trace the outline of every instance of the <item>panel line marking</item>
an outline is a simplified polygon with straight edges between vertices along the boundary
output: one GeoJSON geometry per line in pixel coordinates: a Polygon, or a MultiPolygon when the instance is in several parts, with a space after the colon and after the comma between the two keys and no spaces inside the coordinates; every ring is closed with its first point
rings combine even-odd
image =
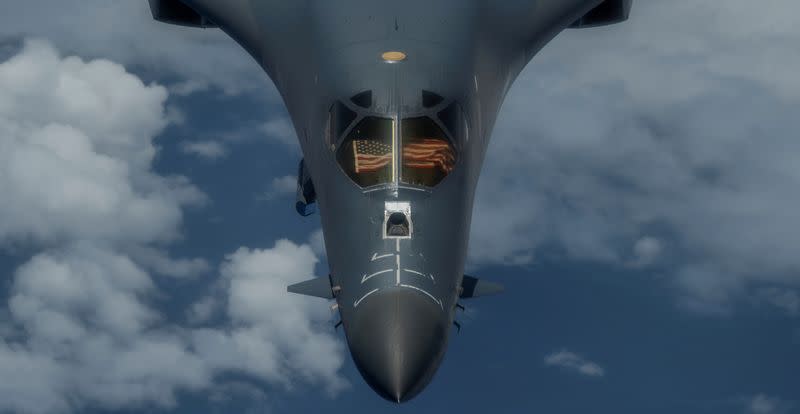
{"type": "Polygon", "coordinates": [[[400,256],[398,253],[396,256],[396,262],[397,266],[396,273],[396,282],[399,286],[400,284],[400,260],[400,256]]]}
{"type": "Polygon", "coordinates": [[[362,284],[371,278],[379,275],[385,273],[391,272],[394,269],[387,269],[379,271],[367,276],[366,274],[363,276],[361,282],[362,284]]]}
{"type": "Polygon", "coordinates": [[[425,290],[415,286],[403,284],[398,285],[401,287],[413,289],[418,291],[426,295],[443,309],[443,305],[441,301],[425,290]]]}
{"type": "Polygon", "coordinates": [[[371,259],[373,262],[380,259],[388,257],[393,256],[393,254],[384,254],[379,256],[378,253],[374,253],[372,258],[371,259]]]}
{"type": "Polygon", "coordinates": [[[367,293],[359,299],[354,302],[354,307],[356,307],[365,299],[369,296],[380,290],[377,288],[367,293]]]}
{"type": "Polygon", "coordinates": [[[415,274],[425,278],[430,278],[435,284],[435,279],[432,274],[429,274],[427,275],[421,272],[418,272],[418,271],[406,268],[402,269],[407,272],[415,274]]]}

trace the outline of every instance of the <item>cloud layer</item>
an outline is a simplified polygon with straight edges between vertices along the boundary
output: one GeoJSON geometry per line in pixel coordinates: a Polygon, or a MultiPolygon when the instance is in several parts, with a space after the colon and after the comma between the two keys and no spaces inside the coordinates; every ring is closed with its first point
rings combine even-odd
{"type": "Polygon", "coordinates": [[[175,236],[176,227],[180,221],[182,205],[202,202],[204,196],[181,177],[158,177],[149,169],[156,152],[151,139],[167,125],[162,111],[167,92],[160,86],[147,86],[116,64],[103,60],[84,62],[75,57],[62,59],[51,47],[41,42],[29,42],[23,52],[0,65],[0,168],[0,190],[7,195],[0,202],[0,242],[20,240],[44,243],[74,238],[88,238],[110,242],[167,240],[175,236]]]}
{"type": "Polygon", "coordinates": [[[213,270],[205,260],[172,258],[164,246],[179,239],[184,207],[202,205],[206,197],[184,177],[165,177],[154,172],[151,165],[158,150],[152,141],[170,121],[164,105],[168,93],[162,86],[146,85],[119,65],[106,60],[84,61],[75,57],[61,57],[53,47],[43,41],[29,41],[17,55],[0,64],[0,191],[0,247],[22,247],[33,255],[11,274],[8,313],[0,313],[0,378],[15,378],[0,383],[0,412],[52,413],[92,407],[111,409],[148,406],[169,407],[176,403],[176,393],[249,387],[290,389],[299,384],[312,384],[334,394],[348,385],[337,374],[343,362],[343,346],[325,328],[329,317],[323,305],[285,294],[285,285],[311,277],[317,259],[310,247],[280,240],[273,248],[257,250],[243,248],[227,256],[220,269],[220,285],[205,298],[206,306],[194,307],[192,327],[168,318],[162,307],[165,296],[155,275],[188,279],[213,270]],[[232,372],[248,382],[227,383],[219,378],[232,372]]]}
{"type": "Polygon", "coordinates": [[[67,7],[59,0],[31,0],[24,2],[15,3],[13,9],[0,18],[0,38],[44,37],[53,41],[58,49],[83,56],[108,58],[125,65],[134,65],[147,69],[153,69],[166,76],[174,77],[176,81],[172,89],[177,95],[185,95],[206,90],[210,87],[217,87],[228,93],[259,90],[271,99],[279,99],[271,83],[253,60],[219,29],[198,29],[173,26],[153,21],[147,1],[125,1],[87,0],[76,6],[67,7]]]}
{"type": "Polygon", "coordinates": [[[682,0],[664,2],[643,0],[637,3],[631,21],[616,27],[565,32],[536,57],[511,91],[498,123],[479,188],[470,258],[477,263],[529,263],[549,251],[568,258],[666,270],[681,293],[680,305],[707,313],[727,313],[741,300],[759,300],[758,289],[778,289],[780,295],[770,294],[783,307],[791,308],[800,280],[798,191],[800,176],[796,154],[800,153],[798,108],[800,91],[795,73],[800,64],[796,50],[800,35],[796,25],[779,23],[798,10],[797,2],[779,0],[766,7],[742,0],[728,0],[723,3],[682,0]]]}

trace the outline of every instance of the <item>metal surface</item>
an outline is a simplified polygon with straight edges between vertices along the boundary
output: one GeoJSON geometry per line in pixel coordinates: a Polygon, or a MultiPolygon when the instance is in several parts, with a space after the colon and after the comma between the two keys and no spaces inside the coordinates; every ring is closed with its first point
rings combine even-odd
{"type": "MultiPolygon", "coordinates": [[[[327,298],[326,282],[332,289],[353,359],[368,384],[383,397],[398,403],[417,395],[432,378],[442,360],[460,296],[466,287],[465,297],[499,291],[497,285],[479,283],[472,277],[462,286],[474,194],[491,131],[506,92],[525,65],[552,38],[601,4],[601,0],[349,0],[321,1],[253,0],[182,0],[206,21],[213,22],[244,47],[261,65],[280,91],[295,126],[303,153],[305,171],[311,179],[319,206],[331,278],[292,289],[327,298]],[[391,120],[391,135],[384,141],[393,148],[387,181],[362,188],[344,171],[335,149],[360,120],[371,116],[391,120]],[[427,118],[447,135],[429,145],[450,143],[428,161],[442,170],[432,186],[409,185],[403,178],[412,169],[403,133],[407,118],[427,118]],[[387,229],[387,221],[397,210],[408,216],[408,236],[401,227],[387,229]],[[348,115],[331,114],[332,107],[348,115]]],[[[402,217],[395,216],[398,225],[403,225],[402,217]]]]}

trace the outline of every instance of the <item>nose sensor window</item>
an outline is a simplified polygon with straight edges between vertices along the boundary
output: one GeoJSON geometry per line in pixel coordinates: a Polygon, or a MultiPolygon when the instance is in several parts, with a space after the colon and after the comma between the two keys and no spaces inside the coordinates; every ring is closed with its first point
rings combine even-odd
{"type": "Polygon", "coordinates": [[[404,214],[399,212],[395,212],[390,215],[387,222],[387,226],[386,231],[387,237],[409,237],[409,224],[407,219],[404,214]]]}
{"type": "Polygon", "coordinates": [[[411,218],[410,202],[386,202],[384,216],[385,214],[384,227],[384,238],[411,238],[413,229],[411,218]]]}

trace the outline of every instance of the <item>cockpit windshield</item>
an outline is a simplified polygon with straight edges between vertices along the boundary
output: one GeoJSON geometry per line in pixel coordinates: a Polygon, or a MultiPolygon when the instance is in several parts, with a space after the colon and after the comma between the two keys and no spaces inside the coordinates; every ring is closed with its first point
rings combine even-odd
{"type": "Polygon", "coordinates": [[[372,117],[365,117],[349,133],[337,150],[337,161],[350,178],[360,186],[364,187],[393,182],[395,174],[394,139],[394,129],[393,120],[384,118],[372,117]]]}
{"type": "Polygon", "coordinates": [[[460,129],[457,105],[453,104],[438,112],[433,112],[435,108],[427,115],[403,118],[399,123],[394,119],[368,115],[360,119],[350,110],[344,111],[345,105],[338,103],[331,111],[328,141],[335,153],[336,159],[343,171],[357,184],[363,188],[392,183],[433,188],[454,170],[457,159],[457,148],[454,144],[454,136],[462,137],[465,132],[460,129]],[[337,131],[341,131],[345,136],[341,138],[337,131]],[[346,118],[340,114],[350,114],[346,118]]]}
{"type": "Polygon", "coordinates": [[[426,117],[404,119],[401,124],[402,136],[402,168],[401,179],[405,184],[433,187],[437,184],[453,170],[456,160],[455,151],[445,132],[430,118],[426,117]]]}

